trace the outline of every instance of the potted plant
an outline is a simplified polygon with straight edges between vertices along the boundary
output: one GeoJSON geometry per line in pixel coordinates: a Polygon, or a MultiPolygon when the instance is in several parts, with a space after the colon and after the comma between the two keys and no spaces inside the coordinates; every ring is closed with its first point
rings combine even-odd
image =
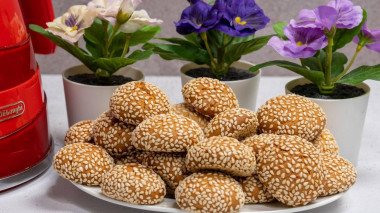
{"type": "Polygon", "coordinates": [[[299,21],[291,20],[289,24],[283,22],[273,25],[277,35],[268,42],[281,56],[299,59],[301,65],[286,61],[271,61],[252,67],[251,72],[269,66],[278,66],[292,71],[303,76],[304,78],[293,80],[286,85],[286,93],[293,93],[305,96],[312,99],[323,108],[327,116],[327,127],[333,134],[339,144],[341,155],[355,164],[357,163],[370,89],[363,81],[368,80],[380,80],[380,65],[372,66],[362,66],[352,70],[351,67],[357,56],[364,47],[380,53],[380,30],[369,30],[366,24],[367,14],[365,10],[348,0],[333,0],[326,5],[320,6],[313,10],[302,10],[299,15],[299,21]],[[357,44],[353,56],[349,62],[347,56],[337,51],[352,41],[357,44]]]}
{"type": "Polygon", "coordinates": [[[207,77],[216,78],[224,82],[233,89],[239,101],[240,106],[248,109],[255,110],[256,99],[260,77],[260,71],[252,73],[248,69],[253,65],[247,62],[239,61],[242,56],[257,50],[264,46],[272,36],[254,37],[255,32],[265,27],[269,20],[254,0],[217,0],[210,3],[209,4],[201,0],[189,0],[190,5],[182,12],[181,19],[175,23],[176,29],[178,33],[184,36],[184,39],[180,38],[157,38],[168,43],[148,43],[143,46],[144,49],[152,49],[164,59],[169,60],[182,60],[192,62],[181,67],[181,77],[183,85],[187,82],[194,78],[201,77],[207,77]]]}
{"type": "Polygon", "coordinates": [[[144,80],[144,74],[139,70],[128,66],[138,61],[147,59],[153,54],[152,50],[136,50],[131,53],[129,53],[131,47],[143,44],[159,33],[161,29],[158,25],[163,21],[156,19],[151,19],[145,10],[135,10],[137,6],[141,3],[141,0],[115,0],[111,1],[103,0],[94,0],[85,5],[77,5],[70,7],[68,11],[61,16],[57,18],[52,22],[47,23],[48,28],[46,29],[36,25],[30,25],[30,29],[39,33],[46,37],[78,59],[83,65],[70,68],[63,73],[63,78],[68,116],[68,120],[70,126],[79,121],[84,120],[91,120],[96,118],[100,114],[109,108],[108,103],[113,91],[120,85],[135,80],[139,81],[144,80]],[[86,50],[79,47],[78,43],[82,35],[84,39],[86,50]]]}

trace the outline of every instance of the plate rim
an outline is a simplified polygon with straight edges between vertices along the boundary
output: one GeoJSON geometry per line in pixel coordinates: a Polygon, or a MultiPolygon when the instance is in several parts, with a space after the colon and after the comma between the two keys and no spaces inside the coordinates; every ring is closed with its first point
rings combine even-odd
{"type": "MultiPolygon", "coordinates": [[[[165,198],[161,203],[153,205],[142,205],[132,204],[122,201],[117,200],[106,196],[98,192],[101,188],[98,186],[91,186],[83,185],[76,183],[72,181],[69,181],[76,187],[82,191],[94,197],[105,201],[111,203],[129,208],[131,208],[149,211],[160,212],[169,212],[174,213],[183,212],[187,212],[179,208],[174,199],[169,198],[165,198]],[[172,207],[173,204],[177,208],[172,207]]],[[[322,201],[317,202],[313,201],[313,202],[304,206],[295,207],[285,206],[284,205],[283,209],[271,210],[244,211],[244,206],[253,205],[257,206],[260,205],[267,205],[271,203],[259,204],[245,204],[242,209],[241,213],[282,213],[297,212],[314,209],[334,202],[342,197],[346,192],[342,192],[337,194],[329,196],[324,197],[320,197],[315,200],[322,199],[322,201]]]]}

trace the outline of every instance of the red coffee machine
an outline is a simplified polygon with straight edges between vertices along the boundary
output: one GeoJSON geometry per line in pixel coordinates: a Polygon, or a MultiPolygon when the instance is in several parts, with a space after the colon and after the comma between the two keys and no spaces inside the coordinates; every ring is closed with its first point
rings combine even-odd
{"type": "Polygon", "coordinates": [[[41,80],[38,65],[35,60],[34,53],[48,54],[55,52],[55,45],[40,35],[33,33],[29,33],[27,26],[33,24],[44,26],[46,22],[54,20],[54,15],[51,0],[0,0],[0,191],[11,188],[35,177],[41,173],[51,165],[53,144],[48,132],[47,107],[47,100],[42,88],[41,80]]]}

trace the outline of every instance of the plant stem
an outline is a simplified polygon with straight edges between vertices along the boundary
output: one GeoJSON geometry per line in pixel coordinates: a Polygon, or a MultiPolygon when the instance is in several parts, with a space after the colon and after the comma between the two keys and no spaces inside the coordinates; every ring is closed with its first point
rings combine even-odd
{"type": "Polygon", "coordinates": [[[211,64],[212,67],[216,65],[216,63],[211,51],[208,41],[206,32],[202,32],[204,33],[201,33],[201,37],[204,42],[208,53],[210,58],[211,64]]]}
{"type": "Polygon", "coordinates": [[[114,27],[111,35],[106,44],[105,51],[106,55],[105,53],[106,58],[108,55],[109,57],[108,52],[108,51],[113,39],[118,31],[120,27],[120,24],[118,24],[117,21],[114,27]]]}
{"type": "Polygon", "coordinates": [[[304,61],[303,57],[302,59],[301,57],[300,60],[302,67],[306,68],[304,61]]]}
{"type": "MultiPolygon", "coordinates": [[[[108,29],[109,23],[110,22],[102,20],[102,22],[104,30],[104,34],[105,34],[104,38],[104,42],[107,43],[108,41],[108,35],[109,37],[108,33],[108,29]]],[[[103,56],[105,57],[107,54],[107,49],[106,51],[105,47],[103,47],[103,56]]]]}
{"type": "Polygon", "coordinates": [[[124,47],[123,52],[121,57],[124,58],[127,53],[128,53],[129,47],[131,36],[130,34],[126,34],[126,41],[124,47]]]}
{"type": "Polygon", "coordinates": [[[358,45],[356,49],[355,53],[347,67],[345,68],[346,69],[331,81],[336,82],[340,80],[349,70],[353,64],[357,57],[359,53],[362,49],[362,46],[358,45]]]}
{"type": "Polygon", "coordinates": [[[75,42],[74,41],[74,45],[77,49],[79,47],[78,42],[79,41],[75,42]]]}
{"type": "Polygon", "coordinates": [[[318,62],[320,69],[321,72],[325,71],[324,70],[319,56],[320,55],[316,56],[316,58],[318,62]]]}
{"type": "Polygon", "coordinates": [[[328,51],[326,56],[325,79],[325,86],[331,86],[332,82],[331,81],[331,72],[332,54],[332,48],[334,44],[334,38],[335,37],[331,36],[329,37],[328,38],[328,51]]]}

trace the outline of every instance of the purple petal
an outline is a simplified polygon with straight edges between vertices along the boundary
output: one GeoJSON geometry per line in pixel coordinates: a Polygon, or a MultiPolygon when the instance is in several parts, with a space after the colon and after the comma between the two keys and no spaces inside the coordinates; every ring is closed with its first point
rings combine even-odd
{"type": "Polygon", "coordinates": [[[316,16],[313,10],[305,9],[304,9],[300,11],[298,19],[303,20],[315,20],[316,18],[316,16]]]}
{"type": "Polygon", "coordinates": [[[338,14],[337,27],[340,28],[344,28],[351,29],[357,26],[362,22],[363,16],[363,9],[359,6],[354,6],[354,4],[349,0],[336,0],[328,2],[328,6],[335,8],[338,14]]]}
{"type": "Polygon", "coordinates": [[[329,30],[331,30],[332,27],[336,25],[338,18],[338,14],[336,10],[332,7],[328,6],[320,6],[314,10],[316,17],[316,22],[320,23],[321,25],[329,30]]]}
{"type": "Polygon", "coordinates": [[[297,22],[296,20],[292,19],[291,19],[290,23],[289,23],[291,27],[296,28],[321,28],[321,25],[317,23],[314,21],[307,21],[297,22]]]}
{"type": "Polygon", "coordinates": [[[298,46],[294,43],[290,41],[286,41],[282,40],[278,37],[274,36],[276,37],[272,37],[268,42],[268,45],[273,47],[279,54],[285,57],[296,58],[307,58],[313,56],[318,51],[312,50],[312,49],[305,46],[298,46]]]}

